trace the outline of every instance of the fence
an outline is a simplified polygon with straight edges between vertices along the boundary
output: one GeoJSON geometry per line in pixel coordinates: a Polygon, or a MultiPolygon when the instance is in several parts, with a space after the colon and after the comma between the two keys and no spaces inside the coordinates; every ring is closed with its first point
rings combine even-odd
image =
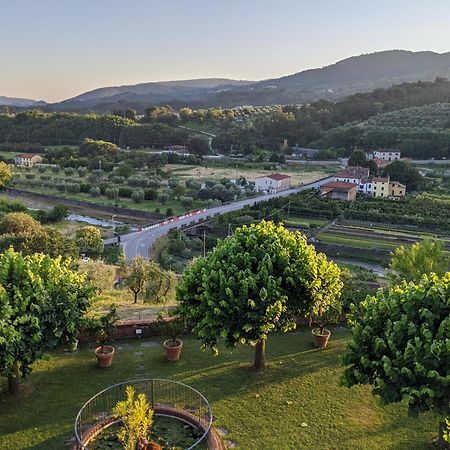
{"type": "Polygon", "coordinates": [[[208,449],[218,449],[222,448],[211,428],[213,417],[211,407],[203,395],[191,387],[178,382],[162,379],[144,379],[124,382],[111,386],[95,395],[84,404],[77,416],[75,422],[75,433],[76,443],[74,449],[81,450],[88,450],[89,442],[104,429],[118,421],[113,415],[112,411],[117,402],[125,399],[125,386],[133,386],[137,394],[145,393],[155,415],[172,417],[199,429],[203,432],[202,436],[186,450],[192,449],[201,443],[207,444],[208,449]]]}

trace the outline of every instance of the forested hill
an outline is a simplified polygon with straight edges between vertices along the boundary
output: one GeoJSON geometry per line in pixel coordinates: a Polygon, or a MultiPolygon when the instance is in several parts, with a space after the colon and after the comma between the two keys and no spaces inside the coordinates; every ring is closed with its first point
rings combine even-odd
{"type": "Polygon", "coordinates": [[[378,89],[370,93],[356,94],[336,103],[323,100],[299,107],[295,105],[279,107],[245,108],[245,122],[241,122],[243,109],[227,109],[215,108],[193,111],[188,108],[181,110],[179,118],[170,107],[155,107],[147,109],[144,117],[138,120],[134,111],[118,111],[118,115],[105,115],[65,113],[45,113],[38,111],[23,112],[16,115],[0,114],[0,143],[23,143],[49,145],[78,144],[85,138],[100,139],[113,142],[125,147],[139,148],[143,146],[154,146],[159,148],[172,144],[188,144],[190,131],[178,126],[205,127],[217,135],[212,146],[225,154],[232,148],[236,153],[257,154],[268,152],[280,153],[280,146],[286,138],[288,146],[311,147],[346,155],[355,147],[367,149],[382,147],[396,147],[401,149],[406,156],[421,158],[450,157],[450,131],[448,118],[450,98],[450,80],[438,79],[434,82],[405,83],[386,89],[378,89]]]}
{"type": "Polygon", "coordinates": [[[219,134],[214,141],[215,145],[224,151],[231,146],[243,153],[251,153],[256,148],[270,147],[274,149],[287,139],[289,146],[295,146],[337,150],[344,155],[356,147],[370,149],[381,147],[399,147],[406,156],[425,158],[450,156],[450,130],[447,126],[447,108],[429,107],[434,110],[433,121],[443,124],[439,128],[424,126],[419,122],[411,129],[405,128],[401,129],[395,122],[374,128],[367,127],[362,123],[377,115],[407,108],[440,103],[450,103],[450,80],[438,79],[434,82],[405,83],[386,89],[377,89],[373,92],[352,95],[341,101],[335,103],[323,100],[299,107],[286,106],[273,113],[259,116],[254,120],[251,127],[229,130],[219,134]]]}
{"type": "Polygon", "coordinates": [[[368,92],[378,88],[384,88],[404,82],[419,81],[431,81],[438,77],[450,77],[450,53],[414,52],[399,50],[391,50],[350,57],[325,67],[307,70],[278,78],[255,82],[224,79],[207,79],[144,83],[126,86],[104,87],[55,104],[44,106],[49,111],[84,112],[94,111],[104,113],[110,113],[118,108],[132,108],[141,112],[149,106],[169,104],[175,108],[189,106],[194,108],[218,106],[227,108],[242,105],[263,105],[307,103],[321,99],[336,101],[356,92],[368,92]]]}

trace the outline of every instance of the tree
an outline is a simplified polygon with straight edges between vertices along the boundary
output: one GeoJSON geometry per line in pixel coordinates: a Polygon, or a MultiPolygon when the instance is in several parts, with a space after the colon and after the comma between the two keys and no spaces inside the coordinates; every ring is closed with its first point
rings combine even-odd
{"type": "Polygon", "coordinates": [[[120,165],[119,166],[114,173],[118,176],[119,176],[127,178],[131,176],[134,172],[134,171],[133,167],[128,164],[125,163],[120,165]]]}
{"type": "Polygon", "coordinates": [[[0,188],[5,186],[9,183],[12,178],[12,174],[11,169],[9,165],[3,162],[0,162],[0,188]]]}
{"type": "Polygon", "coordinates": [[[180,202],[182,206],[186,209],[188,209],[192,207],[193,203],[193,197],[185,196],[184,196],[180,198],[180,202]]]}
{"type": "Polygon", "coordinates": [[[125,263],[121,268],[121,271],[125,286],[134,294],[134,303],[137,303],[138,296],[143,290],[145,286],[149,276],[152,270],[151,262],[139,256],[136,257],[130,262],[125,263]]]}
{"type": "Polygon", "coordinates": [[[397,160],[389,164],[384,170],[384,174],[394,180],[406,185],[408,190],[416,190],[422,182],[422,178],[417,168],[411,164],[411,162],[403,160],[397,160]]]}
{"type": "Polygon", "coordinates": [[[118,199],[119,195],[119,189],[117,188],[107,188],[106,190],[105,188],[105,193],[106,197],[110,200],[114,200],[118,199]]]}
{"type": "Polygon", "coordinates": [[[131,199],[132,199],[134,203],[138,203],[142,202],[145,198],[145,194],[143,190],[141,189],[139,189],[132,192],[131,199]]]}
{"type": "Polygon", "coordinates": [[[94,157],[114,155],[118,152],[118,147],[114,143],[106,141],[100,140],[96,140],[85,138],[79,148],[79,153],[81,156],[94,157]]]}
{"type": "Polygon", "coordinates": [[[5,215],[0,224],[0,234],[8,234],[19,235],[27,233],[32,233],[36,232],[41,228],[41,224],[37,221],[30,215],[24,212],[13,212],[5,215]]]}
{"type": "Polygon", "coordinates": [[[368,162],[366,153],[362,150],[354,150],[348,161],[348,166],[354,166],[367,167],[368,162]]]}
{"type": "Polygon", "coordinates": [[[71,260],[63,261],[59,258],[53,259],[47,255],[37,254],[24,256],[10,249],[0,255],[0,373],[8,378],[10,393],[17,393],[20,374],[24,377],[31,372],[31,364],[41,357],[44,350],[57,344],[64,339],[70,339],[75,337],[81,325],[81,322],[89,304],[93,291],[87,284],[84,276],[78,274],[70,269],[71,260]]]}
{"type": "MultiPolygon", "coordinates": [[[[343,383],[348,387],[359,384],[372,385],[374,394],[380,397],[383,403],[387,404],[407,401],[410,414],[417,416],[420,412],[431,411],[442,421],[450,416],[449,400],[450,396],[449,383],[449,373],[450,349],[449,345],[450,321],[450,271],[440,279],[436,274],[424,275],[418,284],[408,284],[404,282],[387,292],[379,290],[376,296],[370,297],[361,303],[359,311],[354,308],[348,319],[352,329],[352,340],[348,346],[343,362],[347,367],[344,372],[343,383]]],[[[443,427],[441,425],[441,439],[443,427]]]]}
{"type": "Polygon", "coordinates": [[[190,153],[200,156],[205,155],[209,152],[209,148],[208,141],[205,139],[201,137],[197,136],[191,136],[189,139],[188,144],[188,148],[190,153]]]}
{"type": "Polygon", "coordinates": [[[196,260],[185,272],[177,290],[179,305],[177,312],[193,325],[193,331],[206,347],[210,347],[214,353],[218,353],[218,341],[224,339],[226,346],[233,347],[240,343],[255,346],[255,359],[253,367],[257,370],[265,369],[265,344],[269,334],[275,330],[286,331],[295,329],[297,316],[306,314],[321,296],[329,298],[338,297],[342,286],[339,267],[316,254],[314,247],[307,244],[305,237],[300,232],[291,233],[281,225],[263,221],[259,224],[241,227],[231,236],[220,242],[206,257],[196,260]],[[321,264],[326,264],[327,270],[322,270],[321,264]]]}
{"type": "Polygon", "coordinates": [[[102,254],[104,248],[104,244],[102,238],[100,230],[94,226],[86,226],[77,230],[75,234],[75,243],[79,248],[80,253],[88,257],[97,258],[102,254]]]}
{"type": "Polygon", "coordinates": [[[443,276],[449,268],[450,262],[450,257],[445,255],[442,241],[435,241],[428,239],[414,244],[408,248],[401,246],[395,249],[392,255],[389,267],[392,271],[388,273],[388,277],[393,285],[399,283],[403,280],[417,282],[421,279],[424,274],[436,273],[439,276],[443,276]]]}
{"type": "Polygon", "coordinates": [[[161,205],[165,205],[167,202],[169,198],[169,195],[167,193],[163,192],[159,194],[158,195],[158,201],[161,205]]]}

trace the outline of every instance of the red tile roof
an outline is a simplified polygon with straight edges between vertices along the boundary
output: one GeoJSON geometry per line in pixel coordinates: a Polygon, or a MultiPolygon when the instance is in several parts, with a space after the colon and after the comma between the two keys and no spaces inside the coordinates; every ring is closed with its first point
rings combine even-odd
{"type": "Polygon", "coordinates": [[[27,153],[23,153],[15,155],[15,157],[26,158],[33,158],[34,156],[38,156],[37,154],[27,153]]]}
{"type": "Polygon", "coordinates": [[[373,182],[389,182],[390,180],[390,178],[388,177],[374,177],[373,180],[373,182]]]}
{"type": "Polygon", "coordinates": [[[288,175],[284,174],[273,174],[269,175],[266,175],[258,177],[256,178],[262,178],[267,177],[275,180],[278,181],[289,178],[292,178],[288,175]]]}
{"type": "Polygon", "coordinates": [[[330,182],[325,184],[321,186],[321,189],[326,189],[324,190],[330,189],[334,189],[349,190],[358,186],[357,184],[348,182],[334,181],[335,182],[330,182]]]}

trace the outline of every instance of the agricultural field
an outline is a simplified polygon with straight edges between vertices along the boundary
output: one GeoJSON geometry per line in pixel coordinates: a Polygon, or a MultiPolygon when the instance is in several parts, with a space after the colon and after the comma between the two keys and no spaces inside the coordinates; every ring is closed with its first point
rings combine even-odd
{"type": "MultiPolygon", "coordinates": [[[[291,175],[291,185],[296,186],[302,183],[307,183],[326,176],[330,175],[330,169],[319,166],[308,166],[307,168],[285,165],[278,169],[265,169],[263,164],[247,164],[243,165],[238,163],[220,164],[215,163],[199,166],[171,165],[167,165],[167,169],[174,175],[181,178],[192,178],[200,182],[213,181],[218,181],[222,179],[238,179],[243,176],[247,181],[253,181],[258,177],[271,174],[276,172],[291,175]]],[[[335,169],[331,169],[334,174],[335,169]]]]}
{"type": "MultiPolygon", "coordinates": [[[[411,231],[391,225],[376,225],[345,222],[343,223],[336,223],[325,231],[319,232],[316,236],[316,245],[325,244],[329,246],[343,246],[347,252],[346,257],[381,263],[385,264],[391,252],[401,245],[407,247],[416,242],[426,239],[432,239],[442,242],[447,252],[450,250],[450,234],[434,233],[427,231],[411,231]]],[[[332,251],[331,247],[328,252],[332,251]]]]}
{"type": "Polygon", "coordinates": [[[373,116],[361,124],[365,126],[382,126],[404,128],[428,128],[441,129],[450,127],[450,103],[435,103],[422,106],[415,106],[403,109],[373,116]]]}

